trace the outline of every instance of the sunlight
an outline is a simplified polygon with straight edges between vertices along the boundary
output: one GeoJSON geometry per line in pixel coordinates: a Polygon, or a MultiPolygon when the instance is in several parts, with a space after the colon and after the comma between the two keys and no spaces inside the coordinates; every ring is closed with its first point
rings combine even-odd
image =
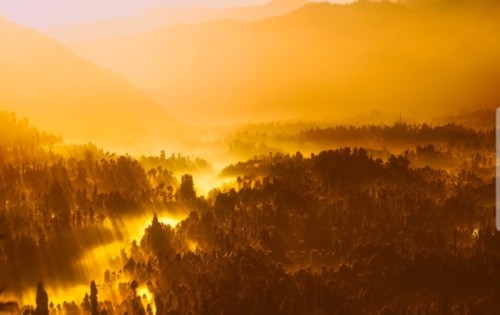
{"type": "Polygon", "coordinates": [[[203,195],[206,197],[211,190],[215,188],[224,186],[229,185],[232,181],[227,178],[219,177],[217,172],[212,172],[214,173],[198,175],[194,178],[195,182],[195,188],[198,195],[203,195]]]}
{"type": "Polygon", "coordinates": [[[478,238],[479,236],[479,228],[474,228],[472,234],[473,238],[478,238]]]}
{"type": "Polygon", "coordinates": [[[85,274],[86,278],[91,280],[96,280],[96,282],[102,278],[105,272],[110,266],[111,260],[120,255],[120,251],[124,246],[124,242],[117,240],[113,242],[108,244],[102,245],[87,251],[78,263],[78,268],[81,272],[85,274]]]}
{"type": "MultiPolygon", "coordinates": [[[[58,286],[54,286],[49,284],[45,284],[44,286],[49,298],[49,306],[51,302],[56,308],[58,304],[62,306],[64,302],[70,302],[74,301],[78,305],[80,305],[81,301],[84,297],[85,293],[89,291],[89,287],[85,285],[65,286],[64,285],[58,286]]],[[[20,301],[24,302],[31,303],[36,300],[36,286],[32,286],[34,287],[27,290],[22,293],[22,298],[20,301]]]]}
{"type": "Polygon", "coordinates": [[[186,238],[186,243],[189,250],[193,252],[196,252],[198,249],[198,243],[194,241],[187,239],[186,238]]]}
{"type": "Polygon", "coordinates": [[[138,295],[141,299],[142,300],[146,299],[144,300],[147,302],[144,306],[146,307],[148,303],[150,305],[154,315],[156,312],[156,307],[154,301],[154,296],[147,287],[142,286],[138,288],[138,295]]]}
{"type": "MultiPolygon", "coordinates": [[[[463,314],[497,314],[499,292],[491,280],[500,279],[496,250],[500,247],[500,236],[494,229],[493,190],[496,165],[494,112],[500,102],[500,40],[500,4],[494,1],[404,0],[188,0],[184,1],[219,4],[218,8],[179,8],[155,7],[146,13],[136,8],[178,0],[145,0],[145,4],[124,8],[131,16],[41,30],[28,27],[48,23],[56,13],[74,22],[90,18],[83,7],[69,16],[58,10],[35,18],[28,5],[0,4],[0,269],[0,313],[67,315],[80,314],[243,314],[247,313],[298,314],[410,314],[443,310],[463,314]],[[460,291],[452,286],[459,273],[460,291]],[[6,8],[17,8],[17,15],[6,8]]],[[[76,0],[104,12],[109,1],[118,7],[126,5],[120,0],[100,1],[76,0]]],[[[20,0],[34,3],[62,1],[20,0]]]]}

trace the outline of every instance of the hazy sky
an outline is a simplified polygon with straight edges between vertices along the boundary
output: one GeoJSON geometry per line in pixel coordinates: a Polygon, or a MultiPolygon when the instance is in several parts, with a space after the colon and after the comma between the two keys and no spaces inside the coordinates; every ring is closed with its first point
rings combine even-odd
{"type": "Polygon", "coordinates": [[[183,7],[212,7],[245,6],[265,3],[270,0],[0,0],[0,15],[20,24],[28,26],[41,28],[62,25],[73,24],[87,21],[114,18],[128,16],[133,16],[156,6],[183,7]]]}

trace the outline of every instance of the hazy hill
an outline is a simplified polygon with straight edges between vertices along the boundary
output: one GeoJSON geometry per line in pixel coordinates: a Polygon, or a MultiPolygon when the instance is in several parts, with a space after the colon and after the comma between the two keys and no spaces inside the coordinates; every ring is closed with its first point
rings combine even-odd
{"type": "Polygon", "coordinates": [[[497,106],[500,100],[500,91],[497,87],[500,77],[500,54],[498,9],[460,5],[438,10],[413,10],[401,5],[386,2],[376,3],[363,2],[350,5],[310,4],[290,14],[254,22],[221,21],[191,26],[181,25],[165,28],[144,35],[90,42],[72,46],[75,51],[101,65],[118,71],[179,117],[192,122],[220,123],[290,118],[323,119],[336,118],[373,110],[399,112],[407,117],[413,112],[432,112],[433,116],[462,110],[497,106]]]}
{"type": "Polygon", "coordinates": [[[118,36],[124,36],[135,35],[155,30],[159,28],[175,24],[190,24],[206,22],[224,19],[232,19],[246,21],[257,20],[290,12],[306,4],[307,0],[273,0],[266,4],[244,7],[218,8],[179,8],[157,7],[150,10],[139,15],[127,18],[112,20],[91,22],[48,29],[44,32],[58,39],[65,41],[82,41],[111,38],[118,36]]]}
{"type": "Polygon", "coordinates": [[[165,113],[148,95],[134,87],[122,76],[94,65],[78,57],[66,48],[54,41],[34,31],[14,24],[4,19],[0,19],[0,109],[14,111],[21,116],[26,116],[37,126],[52,133],[61,133],[67,141],[90,141],[124,149],[128,146],[135,145],[147,135],[158,132],[172,121],[165,113]]]}

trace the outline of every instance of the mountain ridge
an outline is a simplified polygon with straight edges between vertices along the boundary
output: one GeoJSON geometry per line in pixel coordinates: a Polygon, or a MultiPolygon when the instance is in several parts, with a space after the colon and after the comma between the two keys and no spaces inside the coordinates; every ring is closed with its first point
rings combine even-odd
{"type": "Polygon", "coordinates": [[[15,24],[4,18],[0,23],[0,37],[3,47],[0,52],[0,66],[2,70],[0,74],[0,96],[2,96],[2,109],[16,111],[19,115],[26,116],[39,127],[52,133],[61,133],[64,137],[80,142],[94,141],[100,144],[111,142],[117,146],[130,144],[137,141],[147,133],[160,131],[164,122],[175,123],[172,119],[144,92],[131,85],[127,79],[117,72],[104,69],[78,56],[69,49],[53,39],[47,37],[35,30],[15,24]],[[121,136],[115,130],[120,130],[121,136]]]}
{"type": "Polygon", "coordinates": [[[101,21],[97,21],[46,29],[43,30],[45,34],[63,41],[75,42],[79,42],[91,40],[112,38],[118,36],[126,36],[142,34],[164,27],[177,24],[196,24],[224,19],[231,19],[245,21],[252,21],[287,13],[308,3],[307,0],[295,0],[289,1],[277,0],[273,0],[265,4],[240,7],[216,8],[192,7],[194,8],[175,8],[160,6],[150,9],[141,14],[132,17],[101,21]]]}
{"type": "Polygon", "coordinates": [[[447,113],[453,110],[466,109],[473,105],[481,108],[494,106],[500,97],[492,82],[500,77],[500,64],[494,56],[500,49],[493,39],[499,23],[486,13],[471,17],[464,11],[451,10],[445,14],[410,9],[400,4],[363,2],[349,5],[309,4],[287,14],[252,22],[223,22],[165,27],[143,35],[71,46],[77,52],[102,65],[122,73],[154,98],[158,103],[171,108],[181,120],[192,120],[209,124],[230,121],[244,123],[254,118],[262,121],[301,118],[313,119],[341,115],[354,115],[374,109],[385,111],[409,113],[415,111],[425,112],[434,109],[447,113]]]}

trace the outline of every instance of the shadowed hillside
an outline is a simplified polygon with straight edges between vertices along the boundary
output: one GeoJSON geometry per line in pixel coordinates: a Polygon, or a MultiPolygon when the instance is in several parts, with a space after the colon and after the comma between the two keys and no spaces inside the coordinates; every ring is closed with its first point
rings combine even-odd
{"type": "Polygon", "coordinates": [[[173,122],[162,109],[147,95],[133,86],[120,75],[98,67],[78,57],[56,42],[32,30],[18,26],[4,19],[0,19],[0,104],[2,109],[15,111],[23,116],[29,116],[35,124],[50,132],[63,134],[68,141],[93,141],[103,144],[124,148],[135,145],[139,139],[159,132],[173,122]]]}

